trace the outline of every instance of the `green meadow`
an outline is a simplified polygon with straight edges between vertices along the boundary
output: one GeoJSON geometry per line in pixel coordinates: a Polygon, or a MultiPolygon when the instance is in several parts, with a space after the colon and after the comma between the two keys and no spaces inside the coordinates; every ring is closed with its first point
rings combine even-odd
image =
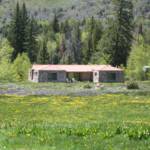
{"type": "Polygon", "coordinates": [[[0,150],[146,150],[150,149],[150,93],[137,93],[135,94],[131,93],[129,94],[105,94],[97,96],[48,96],[20,96],[0,95],[0,150]]]}

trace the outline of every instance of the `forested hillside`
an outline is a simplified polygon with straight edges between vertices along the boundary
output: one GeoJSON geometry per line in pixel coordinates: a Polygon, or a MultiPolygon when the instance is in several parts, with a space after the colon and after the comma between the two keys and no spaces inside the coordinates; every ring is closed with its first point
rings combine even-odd
{"type": "Polygon", "coordinates": [[[13,79],[22,80],[26,78],[30,63],[51,64],[110,64],[114,66],[121,66],[127,68],[127,74],[131,77],[142,79],[144,78],[142,67],[150,64],[150,36],[149,38],[150,30],[150,0],[111,0],[79,0],[27,0],[23,2],[22,0],[0,0],[0,38],[1,36],[0,45],[0,70],[3,70],[3,74],[0,75],[0,79],[8,78],[13,76],[13,79]],[[133,67],[135,68],[133,73],[133,67]]]}
{"type": "MultiPolygon", "coordinates": [[[[27,6],[32,14],[38,18],[41,19],[52,19],[54,11],[57,11],[59,14],[59,18],[62,19],[70,18],[71,17],[79,19],[83,19],[85,17],[89,17],[94,16],[98,18],[105,18],[109,16],[112,16],[112,6],[113,8],[112,2],[113,0],[65,0],[24,0],[25,3],[26,1],[27,6]]],[[[132,0],[132,1],[134,5],[134,16],[137,17],[141,17],[150,18],[150,1],[148,0],[132,0]]],[[[10,16],[11,16],[13,8],[14,8],[17,1],[21,2],[22,4],[23,0],[0,0],[0,13],[2,16],[1,18],[4,23],[10,16]]]]}

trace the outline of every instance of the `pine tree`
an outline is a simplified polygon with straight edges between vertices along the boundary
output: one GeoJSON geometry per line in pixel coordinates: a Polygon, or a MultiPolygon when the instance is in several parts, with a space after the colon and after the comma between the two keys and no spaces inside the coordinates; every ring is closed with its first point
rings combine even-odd
{"type": "Polygon", "coordinates": [[[60,59],[62,58],[66,50],[66,45],[64,35],[62,35],[62,39],[61,39],[59,47],[57,53],[58,51],[60,59]]]}
{"type": "Polygon", "coordinates": [[[75,63],[81,64],[82,60],[82,52],[81,45],[82,47],[81,42],[81,35],[80,26],[78,22],[74,27],[73,29],[72,36],[72,43],[73,41],[72,46],[72,50],[74,54],[74,57],[75,63]]]}
{"type": "Polygon", "coordinates": [[[102,36],[100,41],[98,42],[97,46],[97,50],[96,54],[100,57],[96,57],[97,61],[96,59],[96,62],[102,63],[104,62],[108,64],[112,64],[112,62],[114,55],[113,56],[115,45],[116,39],[115,34],[116,36],[116,28],[115,30],[116,26],[115,27],[114,22],[113,20],[109,20],[108,22],[109,26],[107,29],[106,28],[102,36]]]}
{"type": "Polygon", "coordinates": [[[37,58],[37,62],[40,64],[48,64],[49,62],[49,54],[47,48],[47,40],[44,39],[42,48],[40,50],[37,58]]]}
{"type": "Polygon", "coordinates": [[[100,40],[102,36],[103,29],[100,21],[97,20],[92,17],[86,24],[86,29],[87,31],[85,32],[88,32],[87,37],[83,44],[83,53],[84,57],[83,59],[85,64],[93,62],[91,63],[95,63],[92,61],[96,58],[93,59],[93,56],[94,58],[98,50],[97,49],[97,45],[100,40]]]}
{"type": "Polygon", "coordinates": [[[14,59],[16,58],[18,54],[20,54],[24,52],[27,52],[29,48],[29,23],[30,21],[28,16],[28,12],[27,12],[25,3],[24,2],[21,10],[19,4],[20,3],[17,3],[15,11],[10,25],[10,31],[9,36],[8,38],[10,42],[14,49],[14,51],[12,55],[12,60],[16,60],[14,59]]]}
{"type": "Polygon", "coordinates": [[[71,27],[69,23],[69,20],[66,20],[64,24],[64,29],[65,39],[70,39],[71,37],[71,27]]]}
{"type": "Polygon", "coordinates": [[[21,34],[20,32],[21,36],[21,38],[22,44],[21,42],[22,46],[21,53],[23,52],[27,52],[29,49],[29,25],[30,21],[26,7],[25,3],[23,3],[21,13],[21,34]]]}
{"type": "Polygon", "coordinates": [[[96,23],[94,18],[93,15],[90,21],[89,33],[88,44],[88,56],[89,54],[88,58],[89,56],[88,60],[88,62],[91,56],[94,52],[95,51],[94,46],[95,48],[94,34],[95,25],[96,23]]]}
{"type": "Polygon", "coordinates": [[[62,41],[63,43],[62,44],[63,48],[62,46],[63,50],[60,54],[64,54],[63,55],[61,58],[60,63],[69,64],[77,63],[75,61],[75,57],[73,42],[73,37],[74,35],[73,30],[73,26],[70,24],[73,22],[69,22],[67,19],[64,24],[64,32],[63,30],[64,34],[63,41],[62,41]]]}
{"type": "Polygon", "coordinates": [[[101,22],[97,21],[95,21],[94,30],[93,28],[92,35],[92,45],[93,53],[97,52],[97,45],[100,40],[102,36],[103,30],[103,26],[102,28],[101,22]]]}
{"type": "Polygon", "coordinates": [[[109,27],[106,30],[99,44],[98,48],[101,52],[99,56],[104,57],[100,59],[105,59],[106,62],[114,66],[118,66],[122,65],[126,66],[128,57],[131,50],[132,42],[133,21],[133,6],[131,1],[127,0],[114,0],[115,8],[115,20],[107,20],[109,21],[108,23],[109,27]]]}
{"type": "Polygon", "coordinates": [[[17,3],[16,8],[14,12],[14,14],[10,25],[10,29],[9,36],[8,38],[10,42],[14,49],[12,56],[12,60],[13,60],[17,57],[18,53],[21,53],[22,46],[21,42],[22,44],[21,37],[21,33],[20,35],[21,31],[21,15],[19,3],[17,3]]]}
{"type": "Polygon", "coordinates": [[[127,62],[127,59],[131,50],[132,40],[133,22],[133,5],[131,1],[127,0],[114,0],[116,16],[115,22],[115,29],[114,27],[115,33],[115,44],[113,49],[114,49],[112,60],[112,65],[117,66],[121,65],[121,64],[126,66],[127,62]]]}
{"type": "Polygon", "coordinates": [[[38,33],[37,34],[38,26],[37,28],[37,23],[34,18],[32,18],[30,23],[29,32],[29,40],[28,55],[29,57],[31,62],[34,63],[35,63],[37,59],[37,55],[38,51],[36,50],[38,50],[37,45],[36,37],[38,33]]]}
{"type": "Polygon", "coordinates": [[[52,24],[54,33],[58,33],[60,31],[59,26],[59,22],[56,14],[56,12],[54,16],[53,23],[52,24]]]}

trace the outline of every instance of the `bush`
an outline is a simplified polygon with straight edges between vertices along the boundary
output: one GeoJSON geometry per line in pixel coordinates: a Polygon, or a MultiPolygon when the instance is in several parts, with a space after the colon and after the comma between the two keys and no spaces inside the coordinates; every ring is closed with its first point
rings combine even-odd
{"type": "Polygon", "coordinates": [[[8,82],[12,81],[16,81],[15,76],[15,72],[13,68],[13,65],[6,59],[2,59],[2,62],[0,64],[0,81],[10,81],[8,82]]]}
{"type": "Polygon", "coordinates": [[[28,77],[29,68],[31,67],[30,61],[26,53],[24,53],[20,55],[20,53],[18,56],[15,60],[13,64],[13,69],[15,72],[15,77],[17,81],[26,81],[28,77]]]}
{"type": "Polygon", "coordinates": [[[93,87],[89,84],[86,84],[86,86],[85,84],[83,88],[86,89],[91,89],[93,87]]]}
{"type": "Polygon", "coordinates": [[[127,89],[139,89],[139,86],[137,82],[129,81],[127,84],[127,89]]]}

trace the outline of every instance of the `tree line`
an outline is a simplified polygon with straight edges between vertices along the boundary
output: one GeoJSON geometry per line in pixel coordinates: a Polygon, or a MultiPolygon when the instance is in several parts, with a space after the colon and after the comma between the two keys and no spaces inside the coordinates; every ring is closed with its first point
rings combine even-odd
{"type": "Polygon", "coordinates": [[[69,64],[108,63],[115,66],[125,65],[126,67],[127,62],[127,58],[131,49],[132,38],[133,24],[133,7],[132,2],[123,0],[116,0],[113,2],[114,6],[114,17],[106,22],[106,27],[102,24],[101,20],[97,19],[93,17],[82,20],[78,20],[68,19],[63,22],[58,19],[57,12],[54,15],[54,19],[50,22],[39,21],[32,17],[26,7],[25,3],[20,6],[18,2],[14,11],[13,16],[7,30],[6,34],[9,41],[14,49],[12,56],[12,61],[14,61],[19,54],[23,53],[27,53],[29,58],[32,63],[37,63],[48,64],[46,63],[57,64],[61,63],[65,64],[69,64]]]}

